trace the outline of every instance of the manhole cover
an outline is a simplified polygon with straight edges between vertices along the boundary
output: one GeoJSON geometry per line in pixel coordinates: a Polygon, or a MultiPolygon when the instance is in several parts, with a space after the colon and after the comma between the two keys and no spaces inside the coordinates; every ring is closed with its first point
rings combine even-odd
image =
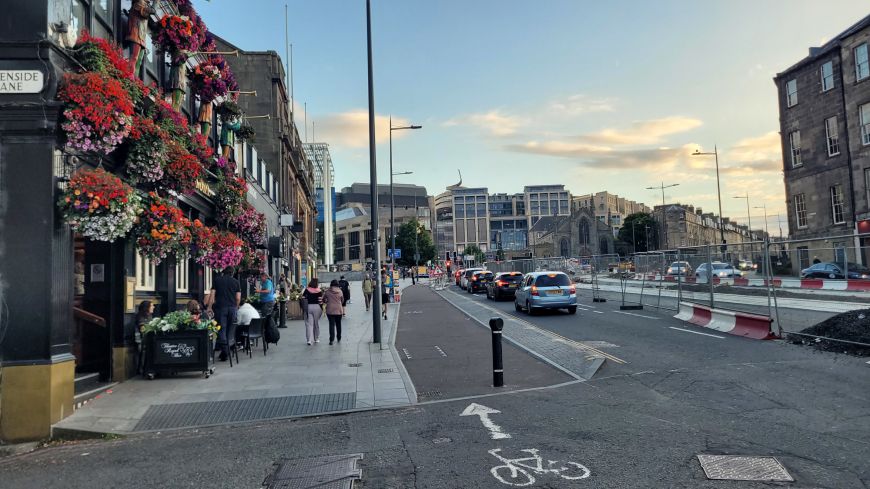
{"type": "Polygon", "coordinates": [[[361,367],[362,365],[362,363],[350,363],[349,362],[348,367],[361,367]]]}
{"type": "Polygon", "coordinates": [[[764,456],[703,455],[702,455],[697,456],[708,479],[719,480],[766,481],[795,481],[775,457],[764,456]]]}
{"type": "Polygon", "coordinates": [[[394,372],[394,369],[390,368],[385,368],[383,369],[378,369],[378,373],[390,373],[394,372]]]}
{"type": "Polygon", "coordinates": [[[277,463],[276,471],[267,477],[263,483],[263,487],[267,489],[307,489],[311,488],[324,489],[352,489],[354,480],[361,479],[361,470],[357,467],[358,461],[362,459],[363,453],[290,460],[283,459],[277,463]]]}

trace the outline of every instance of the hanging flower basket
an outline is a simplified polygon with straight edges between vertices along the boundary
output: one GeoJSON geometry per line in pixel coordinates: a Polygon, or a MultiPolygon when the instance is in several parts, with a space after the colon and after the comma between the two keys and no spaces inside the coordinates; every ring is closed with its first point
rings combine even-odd
{"type": "Polygon", "coordinates": [[[81,74],[65,73],[57,97],[68,104],[63,113],[65,119],[61,126],[65,132],[67,148],[85,151],[92,151],[104,154],[111,153],[129,134],[134,108],[130,97],[119,81],[101,73],[90,72],[81,74]]]}
{"type": "Polygon", "coordinates": [[[256,249],[247,244],[243,248],[243,257],[240,266],[240,272],[246,273],[255,277],[261,273],[266,271],[267,257],[264,251],[256,249]]]}
{"type": "Polygon", "coordinates": [[[189,152],[177,142],[171,141],[168,146],[168,151],[167,158],[164,165],[164,176],[160,183],[164,188],[180,193],[192,194],[195,190],[196,181],[202,171],[202,167],[198,158],[189,152]]]}
{"type": "Polygon", "coordinates": [[[261,213],[257,211],[249,204],[245,202],[242,206],[241,212],[229,221],[229,227],[242,239],[248,244],[253,245],[262,244],[266,238],[266,227],[265,216],[261,213]]]}
{"type": "Polygon", "coordinates": [[[205,168],[211,167],[214,162],[214,149],[209,145],[207,136],[195,132],[188,140],[188,151],[192,154],[199,160],[201,165],[205,168]]]}
{"type": "Polygon", "coordinates": [[[116,176],[101,169],[83,169],[76,172],[71,178],[67,189],[61,197],[58,204],[64,219],[73,230],[92,240],[111,242],[128,234],[133,226],[141,209],[141,200],[133,188],[123,182],[116,176]]]}
{"type": "Polygon", "coordinates": [[[187,53],[198,50],[203,40],[195,30],[194,22],[188,17],[168,14],[162,17],[158,23],[158,28],[155,40],[163,50],[171,53],[173,63],[177,64],[185,62],[187,58],[187,53]]]}
{"type": "Polygon", "coordinates": [[[191,254],[198,263],[201,263],[204,256],[212,252],[214,240],[214,228],[205,225],[198,219],[194,219],[187,228],[187,233],[191,241],[191,246],[190,248],[191,254]]]}
{"type": "Polygon", "coordinates": [[[187,119],[167,102],[161,98],[158,98],[148,115],[154,119],[156,124],[167,132],[171,138],[187,147],[190,136],[190,131],[187,119]]]}
{"type": "Polygon", "coordinates": [[[142,254],[158,264],[169,255],[186,256],[191,242],[191,235],[189,231],[190,223],[179,208],[160,196],[155,192],[150,192],[137,226],[135,231],[137,247],[142,254]]]}
{"type": "Polygon", "coordinates": [[[239,215],[242,210],[242,205],[246,202],[247,184],[244,178],[236,175],[228,175],[218,181],[214,198],[220,220],[227,223],[239,215]]]}
{"type": "Polygon", "coordinates": [[[242,124],[240,128],[236,132],[236,139],[240,142],[249,141],[253,141],[256,134],[254,128],[250,125],[246,124],[242,124]]]}
{"type": "Polygon", "coordinates": [[[233,233],[226,231],[214,230],[212,234],[212,240],[210,244],[210,251],[204,254],[198,261],[202,265],[208,266],[216,270],[222,270],[228,267],[237,267],[243,258],[242,246],[243,247],[244,242],[233,233]]]}
{"type": "Polygon", "coordinates": [[[193,91],[200,99],[202,103],[210,103],[218,97],[223,97],[227,92],[227,86],[219,67],[212,63],[211,58],[207,62],[197,65],[190,74],[191,78],[191,87],[193,91]]]}
{"type": "Polygon", "coordinates": [[[217,111],[218,115],[223,123],[228,124],[237,122],[241,119],[242,111],[238,104],[231,100],[227,100],[218,106],[217,111]]]}
{"type": "Polygon", "coordinates": [[[142,99],[150,94],[150,89],[140,80],[134,74],[131,63],[125,58],[119,46],[115,43],[102,38],[92,37],[87,30],[83,30],[75,46],[70,52],[85,71],[101,73],[118,80],[130,96],[133,103],[138,105],[142,99]]]}
{"type": "Polygon", "coordinates": [[[128,152],[126,170],[134,182],[142,182],[151,183],[159,181],[164,176],[163,163],[167,157],[168,152],[167,141],[169,135],[149,118],[135,116],[130,134],[130,147],[128,152]]]}

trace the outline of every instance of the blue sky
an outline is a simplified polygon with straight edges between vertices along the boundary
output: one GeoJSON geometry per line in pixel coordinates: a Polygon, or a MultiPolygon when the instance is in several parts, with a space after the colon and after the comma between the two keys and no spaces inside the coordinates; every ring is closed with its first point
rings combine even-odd
{"type": "MultiPolygon", "coordinates": [[[[665,192],[668,199],[716,210],[716,185],[712,159],[687,156],[693,149],[719,147],[724,215],[746,221],[745,201],[731,198],[748,192],[753,206],[767,204],[769,214],[785,213],[776,91],[771,77],[805,56],[809,47],[821,44],[870,12],[865,1],[718,1],[594,2],[575,0],[373,0],[373,22],[379,182],[388,181],[387,115],[393,114],[394,124],[421,123],[423,130],[394,132],[394,170],[415,172],[396,181],[425,185],[432,194],[455,182],[460,167],[465,185],[489,187],[491,192],[520,192],[523,185],[563,183],[575,194],[606,190],[649,204],[660,203],[660,193],[644,189],[662,181],[681,185],[665,192]]],[[[309,139],[330,143],[339,188],[368,178],[365,6],[364,0],[289,0],[288,4],[298,125],[307,118],[309,139]]],[[[250,0],[242,4],[197,0],[196,5],[210,29],[246,50],[275,50],[284,55],[284,0],[250,0]]],[[[762,210],[753,208],[753,225],[760,226],[762,210]]],[[[775,218],[770,219],[771,233],[777,228],[775,218]]]]}

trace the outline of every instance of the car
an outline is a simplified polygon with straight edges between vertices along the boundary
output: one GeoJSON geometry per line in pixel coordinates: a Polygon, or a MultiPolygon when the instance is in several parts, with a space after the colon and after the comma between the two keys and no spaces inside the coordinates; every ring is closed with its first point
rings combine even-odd
{"type": "Polygon", "coordinates": [[[533,272],[525,275],[515,294],[514,302],[516,311],[526,311],[530,316],[543,309],[567,309],[569,314],[575,314],[577,309],[576,294],[576,288],[567,274],[557,271],[546,271],[542,272],[533,272]]]}
{"type": "MultiPolygon", "coordinates": [[[[844,279],[846,275],[843,270],[840,264],[822,262],[815,264],[801,271],[800,278],[817,278],[840,279],[844,279]]],[[[848,279],[870,279],[870,269],[864,266],[853,263],[847,263],[848,279]]]]}
{"type": "Polygon", "coordinates": [[[667,269],[666,275],[677,276],[687,276],[692,273],[692,267],[688,262],[684,261],[674,261],[667,269]]]}
{"type": "MultiPolygon", "coordinates": [[[[714,277],[725,278],[738,278],[743,276],[743,273],[727,263],[717,261],[712,263],[713,273],[714,277]]],[[[695,271],[695,278],[708,278],[708,267],[712,264],[708,263],[701,263],[695,271]]]]}
{"type": "Polygon", "coordinates": [[[460,278],[460,286],[464,291],[467,287],[468,280],[474,272],[483,270],[483,268],[480,267],[476,268],[469,268],[464,270],[460,278]]]}
{"type": "Polygon", "coordinates": [[[466,289],[469,293],[473,294],[479,291],[485,291],[488,283],[492,282],[494,276],[492,272],[487,270],[475,271],[467,282],[466,289]]]}
{"type": "Polygon", "coordinates": [[[457,269],[455,273],[454,272],[455,285],[460,286],[460,284],[461,278],[464,272],[464,269],[460,268],[461,269],[457,269]]]}
{"type": "Polygon", "coordinates": [[[498,300],[507,297],[514,298],[516,291],[523,280],[523,273],[516,271],[511,272],[505,272],[496,274],[491,282],[487,284],[487,299],[498,300]]]}
{"type": "Polygon", "coordinates": [[[742,259],[738,260],[737,269],[744,271],[756,270],[758,265],[754,263],[749,259],[742,259]]]}

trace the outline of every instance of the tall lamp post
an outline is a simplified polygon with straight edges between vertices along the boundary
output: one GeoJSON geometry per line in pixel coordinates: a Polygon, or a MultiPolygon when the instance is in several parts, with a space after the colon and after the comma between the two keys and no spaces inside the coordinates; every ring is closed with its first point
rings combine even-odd
{"type": "Polygon", "coordinates": [[[752,241],[751,217],[749,200],[748,191],[745,196],[734,196],[733,199],[745,199],[747,208],[748,228],[750,241],[752,241]]]}
{"type": "Polygon", "coordinates": [[[392,142],[392,132],[398,130],[411,130],[422,129],[421,125],[398,126],[394,127],[390,115],[389,122],[389,147],[390,169],[390,226],[391,242],[390,265],[390,291],[392,296],[394,292],[394,281],[393,281],[395,261],[395,241],[394,218],[394,203],[393,176],[409,174],[414,172],[403,172],[393,173],[392,142]]]}
{"type": "MultiPolygon", "coordinates": [[[[375,285],[380,285],[380,268],[381,264],[379,250],[380,241],[379,232],[377,180],[375,120],[373,77],[372,43],[371,30],[371,0],[366,0],[367,53],[368,85],[368,116],[370,167],[370,172],[371,214],[371,227],[373,231],[375,279],[375,285]]],[[[373,326],[373,343],[381,344],[381,295],[376,293],[374,298],[372,310],[373,326]]]]}
{"type": "Polygon", "coordinates": [[[723,259],[727,248],[727,245],[724,234],[724,222],[722,212],[720,178],[719,174],[718,153],[717,145],[714,145],[714,152],[702,152],[697,149],[691,156],[709,156],[711,155],[715,157],[717,188],[717,192],[719,211],[719,221],[721,244],[721,250],[723,254],[723,259]]]}
{"type": "Polygon", "coordinates": [[[765,232],[768,236],[768,240],[769,238],[768,225],[768,217],[766,211],[766,204],[761,205],[763,206],[753,206],[754,209],[763,209],[764,213],[764,222],[765,220],[764,229],[765,232]]]}
{"type": "Polygon", "coordinates": [[[681,185],[678,183],[672,184],[665,186],[663,181],[661,185],[657,187],[647,187],[646,189],[650,190],[654,190],[661,189],[662,197],[662,231],[664,235],[664,249],[667,250],[669,246],[668,241],[667,225],[666,221],[667,217],[665,207],[665,196],[664,189],[674,187],[681,185]]]}

